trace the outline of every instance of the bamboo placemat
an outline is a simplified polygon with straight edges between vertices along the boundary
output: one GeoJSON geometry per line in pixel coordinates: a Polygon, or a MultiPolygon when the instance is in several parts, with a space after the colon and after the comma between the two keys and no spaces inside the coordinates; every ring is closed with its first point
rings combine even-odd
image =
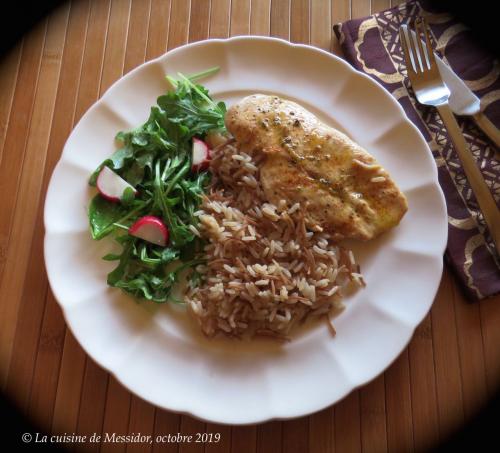
{"type": "Polygon", "coordinates": [[[88,358],[67,328],[48,285],[43,259],[43,205],[49,178],[73,125],[113,82],[138,65],[184,43],[208,38],[247,34],[272,35],[338,52],[338,43],[333,40],[332,24],[354,17],[361,17],[391,6],[389,0],[99,0],[70,1],[39,24],[0,64],[0,192],[3,198],[0,209],[0,376],[3,387],[19,407],[46,431],[92,435],[105,433],[157,435],[204,432],[222,434],[219,443],[180,443],[148,444],[88,443],[75,448],[87,451],[274,452],[351,452],[411,451],[434,445],[471,418],[496,390],[500,378],[500,298],[466,304],[450,272],[446,268],[433,308],[417,330],[409,346],[384,374],[334,406],[306,418],[241,427],[219,426],[161,410],[133,396],[88,358]]]}

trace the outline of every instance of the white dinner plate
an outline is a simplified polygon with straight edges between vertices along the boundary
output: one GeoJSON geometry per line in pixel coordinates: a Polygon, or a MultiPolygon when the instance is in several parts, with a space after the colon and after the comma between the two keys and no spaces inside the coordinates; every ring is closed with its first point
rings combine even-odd
{"type": "Polygon", "coordinates": [[[188,413],[203,419],[221,423],[242,424],[301,416],[329,406],[385,370],[407,345],[416,327],[431,307],[442,274],[442,257],[447,237],[447,221],[444,198],[438,183],[436,166],[427,145],[419,131],[412,125],[397,102],[372,79],[354,70],[344,61],[324,51],[271,38],[239,37],[226,40],[203,41],[176,49],[135,69],[117,82],[86,113],[72,132],[52,176],[45,204],[45,261],[51,287],[73,334],[92,359],[109,371],[127,388],[142,398],[165,409],[188,413]],[[338,334],[333,338],[324,324],[317,324],[296,334],[292,342],[283,344],[267,340],[241,341],[205,338],[181,306],[136,301],[106,284],[106,275],[115,265],[100,258],[114,248],[113,240],[92,241],[89,232],[86,211],[94,190],[87,185],[89,175],[115,148],[114,138],[117,131],[130,129],[144,123],[155,100],[169,88],[164,74],[193,73],[218,65],[220,72],[201,81],[216,100],[224,100],[229,106],[250,93],[272,93],[298,102],[328,123],[343,131],[373,154],[390,173],[408,198],[409,210],[398,227],[371,242],[351,244],[368,285],[345,300],[346,309],[333,321],[338,334]]]}

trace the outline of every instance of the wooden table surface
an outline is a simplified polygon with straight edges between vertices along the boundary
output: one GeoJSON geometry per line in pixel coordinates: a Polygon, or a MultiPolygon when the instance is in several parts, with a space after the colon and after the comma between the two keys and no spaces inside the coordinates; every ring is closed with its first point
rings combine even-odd
{"type": "Polygon", "coordinates": [[[219,443],[122,444],[81,444],[78,449],[107,451],[254,452],[348,452],[419,451],[445,438],[453,430],[464,424],[494,393],[500,380],[500,297],[472,305],[466,304],[451,274],[446,267],[433,308],[417,330],[410,344],[385,373],[332,407],[308,417],[241,427],[216,425],[155,408],[126,391],[115,379],[89,359],[68,329],[48,284],[43,258],[43,206],[49,178],[74,124],[113,82],[138,65],[186,42],[245,34],[271,35],[340,52],[332,32],[332,24],[353,17],[360,17],[391,6],[389,0],[99,0],[93,1],[75,0],[64,5],[39,24],[1,63],[0,77],[0,189],[3,199],[0,210],[0,375],[3,388],[19,407],[47,432],[141,434],[148,435],[205,432],[222,434],[219,443]]]}

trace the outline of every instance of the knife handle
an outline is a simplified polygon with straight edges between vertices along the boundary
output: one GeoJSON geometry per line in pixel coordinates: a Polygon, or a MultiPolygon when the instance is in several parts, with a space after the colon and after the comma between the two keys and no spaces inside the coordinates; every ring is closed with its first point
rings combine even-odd
{"type": "Polygon", "coordinates": [[[487,117],[483,112],[477,112],[479,113],[472,115],[477,124],[483,131],[493,142],[500,150],[500,131],[487,117]]]}
{"type": "Polygon", "coordinates": [[[478,167],[472,154],[469,150],[466,142],[461,130],[449,105],[446,103],[437,106],[437,109],[448,131],[463,167],[466,176],[473,191],[495,244],[497,252],[500,257],[500,212],[494,199],[478,167]]]}

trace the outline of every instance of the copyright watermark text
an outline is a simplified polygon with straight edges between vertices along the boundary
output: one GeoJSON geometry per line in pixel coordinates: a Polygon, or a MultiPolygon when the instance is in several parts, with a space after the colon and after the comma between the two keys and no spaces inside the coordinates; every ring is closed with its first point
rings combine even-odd
{"type": "Polygon", "coordinates": [[[170,443],[218,443],[221,439],[221,433],[216,433],[198,432],[193,434],[171,433],[167,434],[149,435],[138,433],[125,434],[111,433],[101,433],[103,434],[94,433],[91,435],[82,435],[71,433],[48,435],[36,432],[37,433],[26,433],[22,434],[21,439],[24,443],[55,444],[74,444],[97,443],[130,443],[151,444],[155,443],[159,444],[170,443]]]}

